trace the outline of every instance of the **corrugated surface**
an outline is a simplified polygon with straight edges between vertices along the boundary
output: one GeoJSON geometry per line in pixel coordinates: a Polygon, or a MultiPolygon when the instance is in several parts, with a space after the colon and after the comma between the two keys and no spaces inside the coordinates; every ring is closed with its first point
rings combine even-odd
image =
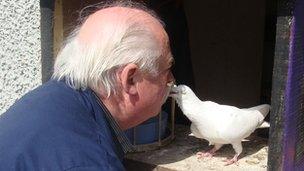
{"type": "Polygon", "coordinates": [[[292,17],[292,5],[289,0],[278,0],[277,20],[276,39],[275,52],[273,73],[272,88],[271,105],[270,122],[269,144],[268,167],[268,171],[277,171],[282,170],[283,164],[282,165],[283,155],[283,144],[284,124],[285,120],[284,116],[285,108],[284,101],[285,103],[285,92],[287,79],[288,67],[289,45],[289,41],[290,27],[289,22],[292,17]]]}
{"type": "Polygon", "coordinates": [[[304,91],[303,87],[304,83],[304,0],[297,0],[294,7],[293,14],[290,37],[290,51],[289,55],[288,78],[286,90],[286,98],[285,105],[286,110],[285,115],[286,121],[284,124],[285,129],[284,132],[284,170],[304,170],[304,116],[304,111],[303,107],[304,103],[304,91]]]}

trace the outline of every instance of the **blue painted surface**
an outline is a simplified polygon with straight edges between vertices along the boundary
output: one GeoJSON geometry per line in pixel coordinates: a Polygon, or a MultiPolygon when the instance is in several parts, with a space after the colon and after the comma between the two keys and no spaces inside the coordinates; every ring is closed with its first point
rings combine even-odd
{"type": "MultiPolygon", "coordinates": [[[[136,145],[141,144],[147,144],[155,142],[157,142],[159,137],[159,116],[158,116],[151,118],[144,122],[135,128],[136,129],[135,131],[136,135],[134,138],[134,128],[129,129],[125,131],[125,132],[127,136],[130,140],[133,145],[133,143],[135,138],[135,143],[136,145]]],[[[161,130],[161,139],[165,138],[166,136],[166,130],[168,117],[168,113],[167,113],[163,111],[162,113],[161,130]]]]}

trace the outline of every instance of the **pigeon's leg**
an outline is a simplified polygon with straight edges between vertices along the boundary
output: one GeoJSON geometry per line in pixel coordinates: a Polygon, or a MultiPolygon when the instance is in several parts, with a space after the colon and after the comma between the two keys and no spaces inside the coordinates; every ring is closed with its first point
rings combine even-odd
{"type": "Polygon", "coordinates": [[[214,144],[214,147],[210,150],[206,152],[202,151],[203,152],[199,152],[197,153],[198,159],[205,157],[212,157],[215,153],[216,151],[220,149],[223,145],[224,144],[214,144]]]}
{"type": "Polygon", "coordinates": [[[242,150],[242,146],[241,142],[236,142],[238,143],[233,143],[232,145],[236,153],[232,159],[226,159],[226,163],[225,166],[230,165],[234,163],[237,165],[238,165],[238,156],[241,154],[242,150]]]}

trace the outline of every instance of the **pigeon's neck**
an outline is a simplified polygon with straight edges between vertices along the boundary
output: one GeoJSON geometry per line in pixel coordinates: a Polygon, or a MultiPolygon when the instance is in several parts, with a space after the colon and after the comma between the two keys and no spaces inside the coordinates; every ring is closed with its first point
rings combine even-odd
{"type": "Polygon", "coordinates": [[[194,95],[190,94],[192,95],[187,95],[187,96],[177,100],[177,104],[178,104],[180,108],[187,117],[191,120],[192,117],[197,113],[199,112],[197,112],[198,108],[198,105],[199,107],[202,101],[198,98],[198,97],[193,94],[194,95]]]}

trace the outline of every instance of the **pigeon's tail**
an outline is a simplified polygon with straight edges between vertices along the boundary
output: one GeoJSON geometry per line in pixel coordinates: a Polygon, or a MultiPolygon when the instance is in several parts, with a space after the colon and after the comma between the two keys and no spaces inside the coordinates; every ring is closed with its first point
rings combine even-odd
{"type": "Polygon", "coordinates": [[[263,123],[262,121],[262,125],[261,123],[258,128],[270,128],[270,126],[269,122],[264,121],[263,123]]]}
{"type": "Polygon", "coordinates": [[[264,119],[269,112],[270,110],[270,105],[266,104],[264,104],[250,108],[247,109],[250,110],[257,110],[263,115],[264,119]]]}

